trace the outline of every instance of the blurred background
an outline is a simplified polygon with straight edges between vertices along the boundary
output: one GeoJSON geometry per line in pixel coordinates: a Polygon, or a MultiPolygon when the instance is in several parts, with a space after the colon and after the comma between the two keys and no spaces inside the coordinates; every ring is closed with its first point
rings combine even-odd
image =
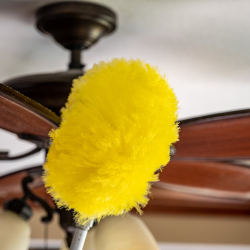
{"type": "MultiPolygon", "coordinates": [[[[179,119],[221,112],[250,108],[250,0],[114,0],[99,0],[94,2],[106,5],[115,11],[118,16],[118,26],[115,32],[101,40],[91,48],[83,52],[83,61],[87,69],[91,68],[93,64],[103,60],[109,60],[115,57],[140,58],[153,65],[157,66],[166,77],[174,89],[179,100],[179,119]]],[[[0,82],[16,77],[30,74],[55,72],[66,70],[69,59],[69,53],[35,28],[35,22],[34,13],[37,8],[52,1],[21,0],[17,1],[0,1],[0,82]]],[[[250,216],[169,214],[163,216],[158,214],[150,215],[144,214],[143,219],[158,241],[162,243],[162,249],[191,249],[189,244],[197,244],[227,245],[225,249],[230,249],[229,245],[238,249],[250,249],[250,216]]],[[[22,153],[34,147],[31,143],[25,142],[17,139],[16,135],[0,130],[0,151],[10,150],[11,155],[22,153]]],[[[44,160],[44,153],[39,153],[27,159],[9,162],[5,161],[0,161],[0,176],[27,167],[41,164],[44,160]]],[[[37,227],[41,213],[37,213],[31,220],[33,244],[38,244],[44,237],[43,227],[37,227]]],[[[57,243],[62,237],[63,233],[57,226],[56,217],[54,222],[49,226],[49,238],[57,243]]]]}

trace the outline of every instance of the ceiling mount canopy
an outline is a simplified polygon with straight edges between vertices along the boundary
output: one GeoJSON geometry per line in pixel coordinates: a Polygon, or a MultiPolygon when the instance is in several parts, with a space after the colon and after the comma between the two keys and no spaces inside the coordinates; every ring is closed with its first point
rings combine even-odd
{"type": "Polygon", "coordinates": [[[72,50],[79,49],[79,50],[88,48],[98,41],[101,37],[110,33],[116,28],[116,16],[114,12],[104,6],[97,4],[85,2],[60,2],[44,6],[37,11],[37,26],[39,30],[46,34],[50,35],[60,44],[67,49],[72,50]]]}
{"type": "Polygon", "coordinates": [[[114,12],[108,8],[98,4],[83,2],[60,2],[47,5],[39,9],[36,14],[37,20],[37,28],[44,33],[50,35],[60,44],[65,48],[71,51],[71,61],[68,68],[78,68],[82,69],[84,65],[81,64],[81,51],[90,47],[100,39],[101,37],[110,33],[116,28],[116,16],[114,12]]]}

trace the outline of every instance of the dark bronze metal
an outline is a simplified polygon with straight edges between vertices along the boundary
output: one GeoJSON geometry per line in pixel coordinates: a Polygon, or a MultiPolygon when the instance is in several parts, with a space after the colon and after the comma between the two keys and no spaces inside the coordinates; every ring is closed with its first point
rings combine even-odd
{"type": "Polygon", "coordinates": [[[37,148],[46,149],[48,149],[49,148],[51,144],[51,140],[49,138],[40,136],[37,136],[29,134],[18,134],[18,136],[19,138],[33,143],[37,145],[37,148]]]}
{"type": "Polygon", "coordinates": [[[95,3],[71,1],[72,2],[62,2],[50,4],[40,8],[37,12],[37,26],[39,30],[46,34],[50,35],[60,44],[67,49],[72,50],[80,50],[88,48],[99,40],[101,37],[110,33],[116,28],[116,15],[113,11],[106,7],[95,3]]]}
{"type": "Polygon", "coordinates": [[[4,210],[6,210],[11,211],[15,213],[19,216],[23,218],[25,220],[29,220],[30,218],[33,214],[31,207],[27,204],[25,200],[20,199],[16,198],[13,199],[8,201],[4,203],[4,210]]]}
{"type": "Polygon", "coordinates": [[[42,222],[47,223],[51,221],[53,216],[53,214],[55,211],[54,209],[49,206],[49,205],[45,200],[34,194],[28,186],[29,183],[33,182],[33,177],[31,176],[26,176],[22,181],[22,186],[24,194],[23,198],[22,199],[24,200],[29,199],[34,202],[38,203],[47,213],[47,215],[41,218],[41,220],[42,222]]]}
{"type": "Polygon", "coordinates": [[[0,161],[3,160],[15,160],[24,158],[32,155],[36,153],[41,151],[41,148],[36,148],[34,149],[33,149],[29,151],[26,153],[11,157],[8,154],[10,153],[6,152],[0,152],[0,161]]]}
{"type": "Polygon", "coordinates": [[[41,8],[37,12],[37,26],[40,31],[51,36],[60,44],[71,52],[71,60],[69,64],[70,71],[48,74],[41,74],[22,77],[9,80],[3,83],[9,86],[53,111],[57,114],[60,115],[60,110],[66,102],[72,86],[72,80],[84,74],[82,70],[84,66],[81,62],[81,51],[88,48],[98,41],[103,36],[113,32],[116,26],[116,14],[108,8],[98,4],[85,2],[73,2],[59,2],[47,5],[41,8]]]}
{"type": "Polygon", "coordinates": [[[81,63],[81,50],[71,50],[71,59],[69,65],[69,69],[83,69],[85,65],[81,63]]]}
{"type": "Polygon", "coordinates": [[[37,12],[37,28],[42,32],[51,36],[60,44],[65,48],[71,51],[71,60],[69,64],[69,69],[81,69],[85,66],[81,62],[81,51],[88,48],[98,41],[101,37],[113,32],[116,26],[116,15],[113,11],[106,7],[98,4],[85,2],[77,2],[62,2],[50,4],[40,8],[37,12]]]}
{"type": "Polygon", "coordinates": [[[61,109],[65,104],[67,100],[69,94],[71,90],[73,80],[84,74],[82,70],[70,70],[66,72],[53,73],[47,74],[40,74],[21,77],[11,79],[3,83],[11,87],[26,96],[46,107],[54,112],[59,115],[61,109]]]}
{"type": "Polygon", "coordinates": [[[10,157],[8,151],[0,151],[0,161],[3,160],[15,160],[24,158],[32,155],[38,152],[39,152],[43,149],[48,149],[51,144],[51,140],[46,137],[39,136],[28,134],[18,134],[18,136],[19,138],[33,143],[36,144],[37,147],[25,153],[18,155],[10,157]]]}
{"type": "Polygon", "coordinates": [[[76,222],[75,224],[73,213],[74,213],[73,210],[67,210],[64,208],[60,208],[62,209],[57,209],[57,211],[59,215],[59,221],[61,228],[65,231],[66,235],[65,240],[67,244],[68,247],[70,247],[73,237],[76,226],[76,222]]]}

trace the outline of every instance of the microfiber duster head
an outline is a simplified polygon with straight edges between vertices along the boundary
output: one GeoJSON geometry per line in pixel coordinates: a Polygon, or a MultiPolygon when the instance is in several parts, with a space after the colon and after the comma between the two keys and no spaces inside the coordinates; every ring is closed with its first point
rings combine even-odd
{"type": "Polygon", "coordinates": [[[112,61],[95,64],[92,69],[88,70],[84,76],[74,81],[72,90],[65,108],[62,111],[62,122],[59,129],[52,131],[51,136],[53,142],[50,148],[45,166],[44,181],[48,191],[53,197],[59,207],[64,207],[75,210],[77,222],[83,224],[92,219],[99,220],[108,215],[120,215],[134,208],[141,212],[140,207],[144,207],[148,201],[147,195],[150,188],[150,182],[157,181],[158,177],[155,171],[169,162],[170,156],[170,145],[178,140],[177,107],[177,102],[174,92],[165,79],[158,72],[156,68],[139,60],[112,59],[112,61]]]}

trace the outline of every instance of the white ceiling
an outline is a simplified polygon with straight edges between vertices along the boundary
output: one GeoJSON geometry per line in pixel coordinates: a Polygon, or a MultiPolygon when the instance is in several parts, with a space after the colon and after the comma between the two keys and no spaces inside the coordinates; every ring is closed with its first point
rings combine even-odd
{"type": "MultiPolygon", "coordinates": [[[[96,62],[116,57],[139,58],[159,67],[162,73],[166,75],[174,89],[180,102],[179,118],[198,116],[204,114],[236,110],[250,107],[250,0],[128,0],[124,1],[118,0],[91,1],[107,5],[118,13],[118,27],[115,33],[102,39],[94,46],[82,54],[88,69],[96,62]]],[[[58,71],[65,70],[68,63],[68,53],[34,28],[35,21],[34,16],[35,9],[51,1],[8,1],[0,1],[0,82],[15,76],[44,72],[58,71]]],[[[33,145],[18,141],[15,137],[0,131],[0,149],[11,149],[12,154],[24,151],[33,145]]],[[[34,164],[43,160],[43,154],[39,156],[22,162],[14,163],[0,162],[0,175],[9,171],[34,164]]]]}

